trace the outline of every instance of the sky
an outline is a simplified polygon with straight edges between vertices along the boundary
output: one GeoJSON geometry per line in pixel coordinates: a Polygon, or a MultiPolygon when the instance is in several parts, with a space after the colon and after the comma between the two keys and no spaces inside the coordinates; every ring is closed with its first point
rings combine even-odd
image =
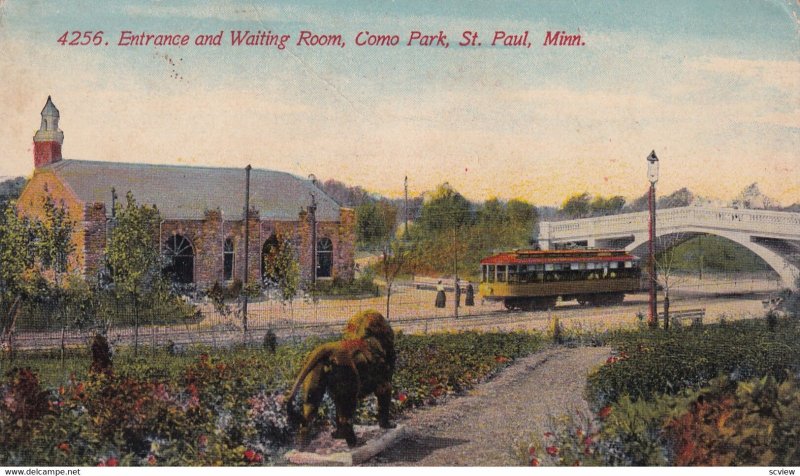
{"type": "Polygon", "coordinates": [[[409,176],[409,194],[418,195],[446,181],[470,199],[521,198],[539,205],[557,204],[576,192],[637,198],[647,190],[646,157],[654,149],[660,160],[659,196],[686,187],[703,196],[727,200],[755,181],[763,192],[785,206],[800,201],[800,11],[798,0],[495,2],[444,1],[348,2],[139,2],[0,0],[0,176],[33,174],[32,141],[48,94],[60,110],[64,157],[74,159],[275,169],[322,179],[332,178],[390,196],[401,196],[404,176],[409,176]],[[292,35],[285,48],[230,46],[230,30],[268,31],[292,35]],[[190,35],[188,46],[118,46],[123,32],[190,35]],[[342,35],[345,47],[296,46],[300,31],[342,35]],[[360,31],[399,35],[398,47],[356,47],[355,38],[360,31]],[[68,46],[57,41],[66,32],[103,32],[101,45],[68,46]],[[447,35],[448,47],[405,45],[412,31],[447,35]],[[582,46],[542,46],[547,31],[581,35],[582,46]],[[530,47],[490,46],[495,31],[528,36],[530,47]],[[196,35],[223,33],[221,46],[193,45],[196,35]],[[466,30],[478,32],[481,47],[457,46],[466,30]]]}

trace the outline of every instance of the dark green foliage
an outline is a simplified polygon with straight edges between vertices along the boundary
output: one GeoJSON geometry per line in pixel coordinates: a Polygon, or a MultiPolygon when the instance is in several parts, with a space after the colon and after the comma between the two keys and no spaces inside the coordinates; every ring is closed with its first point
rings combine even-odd
{"type": "Polygon", "coordinates": [[[92,360],[90,368],[90,372],[95,373],[104,373],[109,374],[112,370],[112,352],[106,337],[101,334],[96,334],[91,345],[91,350],[92,360]]]}
{"type": "Polygon", "coordinates": [[[334,276],[333,280],[322,281],[318,281],[315,289],[310,291],[310,295],[314,297],[372,297],[378,295],[378,288],[374,283],[374,271],[368,269],[357,278],[351,281],[346,281],[334,276]]]}
{"type": "Polygon", "coordinates": [[[400,334],[396,340],[398,359],[393,384],[396,391],[405,395],[407,405],[419,405],[451,393],[459,393],[471,387],[478,381],[514,359],[534,352],[543,344],[540,335],[515,333],[508,334],[492,333],[464,332],[456,334],[436,334],[428,336],[417,336],[400,334]]]}
{"type": "Polygon", "coordinates": [[[697,329],[689,328],[671,331],[621,332],[611,342],[629,357],[607,364],[589,377],[587,392],[593,405],[598,408],[617,401],[625,394],[634,399],[651,399],[660,394],[674,395],[685,389],[700,388],[719,375],[729,375],[736,381],[771,375],[779,379],[784,379],[787,370],[797,372],[800,368],[800,325],[795,321],[782,320],[777,323],[775,331],[770,331],[764,320],[730,322],[724,326],[710,325],[697,329]]]}
{"type": "Polygon", "coordinates": [[[395,227],[398,209],[387,201],[376,201],[370,200],[361,205],[356,208],[356,229],[357,245],[363,249],[374,249],[382,247],[392,237],[395,227]]]}
{"type": "Polygon", "coordinates": [[[573,219],[584,218],[590,216],[592,208],[591,207],[591,196],[588,192],[581,193],[572,195],[565,200],[561,207],[561,213],[565,216],[573,219]]]}
{"type": "Polygon", "coordinates": [[[17,177],[15,178],[9,178],[1,182],[0,183],[0,209],[4,208],[6,204],[17,199],[26,185],[27,181],[24,177],[17,177]]]}
{"type": "Polygon", "coordinates": [[[276,352],[277,344],[277,338],[276,334],[271,330],[273,329],[268,329],[264,336],[263,340],[263,344],[262,346],[265,351],[269,354],[273,354],[276,352]]]}
{"type": "Polygon", "coordinates": [[[264,288],[268,290],[277,290],[278,298],[281,302],[291,302],[298,292],[300,287],[300,269],[297,249],[288,237],[282,236],[278,236],[278,246],[271,248],[270,253],[264,257],[264,288]]]}

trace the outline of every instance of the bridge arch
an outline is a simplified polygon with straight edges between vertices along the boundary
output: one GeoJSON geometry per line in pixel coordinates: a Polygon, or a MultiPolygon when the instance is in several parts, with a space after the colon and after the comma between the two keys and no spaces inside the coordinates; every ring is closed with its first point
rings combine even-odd
{"type": "MultiPolygon", "coordinates": [[[[749,234],[720,230],[709,229],[704,227],[682,227],[678,228],[670,228],[659,232],[658,227],[656,235],[657,240],[656,253],[677,245],[694,237],[702,235],[716,235],[738,244],[749,250],[759,257],[780,276],[782,286],[786,288],[794,288],[797,278],[800,274],[800,269],[775,251],[759,243],[752,240],[749,234]]],[[[633,242],[625,247],[626,251],[641,257],[646,257],[648,253],[649,236],[645,233],[635,234],[633,242]]]]}

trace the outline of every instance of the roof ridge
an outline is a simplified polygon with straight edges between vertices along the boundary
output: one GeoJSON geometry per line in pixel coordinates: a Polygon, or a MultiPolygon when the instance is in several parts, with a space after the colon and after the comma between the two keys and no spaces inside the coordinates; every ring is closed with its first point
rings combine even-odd
{"type": "MultiPolygon", "coordinates": [[[[228,167],[222,166],[200,165],[171,164],[165,163],[120,162],[110,161],[105,161],[78,159],[71,159],[66,158],[49,165],[67,165],[71,163],[89,164],[101,166],[125,166],[148,167],[181,168],[179,169],[200,169],[223,170],[239,170],[244,171],[245,167],[228,167]]],[[[270,169],[256,168],[252,168],[251,172],[258,171],[289,175],[297,178],[301,180],[306,180],[299,176],[285,171],[270,169]]]]}

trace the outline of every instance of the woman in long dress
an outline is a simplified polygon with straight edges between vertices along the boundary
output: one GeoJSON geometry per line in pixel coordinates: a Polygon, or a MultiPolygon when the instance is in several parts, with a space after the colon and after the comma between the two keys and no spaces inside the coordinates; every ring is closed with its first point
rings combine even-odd
{"type": "Polygon", "coordinates": [[[446,297],[444,287],[441,280],[438,283],[436,288],[437,292],[435,303],[436,308],[444,308],[446,303],[446,297]]]}
{"type": "Polygon", "coordinates": [[[469,281],[466,288],[465,306],[474,306],[474,290],[473,285],[469,281]]]}

